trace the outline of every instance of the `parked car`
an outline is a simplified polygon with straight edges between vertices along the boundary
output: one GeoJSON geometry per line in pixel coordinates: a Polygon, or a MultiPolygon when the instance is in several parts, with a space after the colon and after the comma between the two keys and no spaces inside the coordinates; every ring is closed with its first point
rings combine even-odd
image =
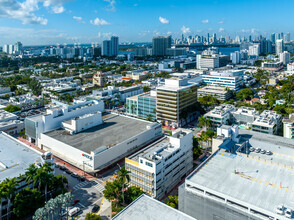
{"type": "Polygon", "coordinates": [[[101,207],[95,204],[92,209],[92,213],[95,213],[99,211],[100,208],[101,207]]]}
{"type": "Polygon", "coordinates": [[[262,150],[260,148],[256,148],[255,151],[257,153],[258,153],[262,150]]]}
{"type": "Polygon", "coordinates": [[[288,218],[292,218],[293,212],[291,209],[287,208],[285,212],[285,216],[288,218]]]}
{"type": "Polygon", "coordinates": [[[252,153],[253,151],[254,153],[255,149],[254,147],[250,147],[250,149],[249,149],[252,153]]]}
{"type": "Polygon", "coordinates": [[[72,174],[73,173],[69,170],[67,169],[64,171],[68,174],[72,174]]]}
{"type": "Polygon", "coordinates": [[[57,168],[59,168],[59,164],[56,163],[55,166],[57,168]]]}
{"type": "Polygon", "coordinates": [[[72,173],[71,176],[75,178],[79,177],[78,176],[78,174],[76,173],[72,173]]]}
{"type": "Polygon", "coordinates": [[[284,211],[285,207],[282,205],[278,205],[276,208],[276,213],[282,215],[284,215],[284,211]]]}
{"type": "Polygon", "coordinates": [[[271,151],[267,151],[266,154],[267,155],[272,155],[272,152],[271,151]]]}
{"type": "Polygon", "coordinates": [[[79,213],[81,209],[78,207],[76,207],[74,208],[70,210],[69,210],[68,214],[70,217],[74,216],[78,213],[79,213]]]}
{"type": "Polygon", "coordinates": [[[72,204],[72,206],[73,206],[80,202],[80,200],[79,199],[75,199],[72,204]]]}
{"type": "Polygon", "coordinates": [[[264,149],[260,151],[261,154],[265,154],[266,152],[264,149]]]}
{"type": "Polygon", "coordinates": [[[61,169],[59,170],[63,170],[63,171],[67,169],[63,166],[58,167],[61,169]]]}

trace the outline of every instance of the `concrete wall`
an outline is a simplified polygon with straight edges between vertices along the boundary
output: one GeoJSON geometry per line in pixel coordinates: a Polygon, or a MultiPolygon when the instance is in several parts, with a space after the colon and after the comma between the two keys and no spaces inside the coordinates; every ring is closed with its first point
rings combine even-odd
{"type": "Polygon", "coordinates": [[[158,138],[163,135],[162,134],[162,129],[160,124],[159,123],[156,127],[152,127],[148,130],[141,133],[119,144],[108,149],[97,154],[93,153],[92,151],[92,155],[94,159],[94,165],[95,169],[100,169],[109,164],[122,158],[128,154],[140,149],[145,145],[158,138]]]}

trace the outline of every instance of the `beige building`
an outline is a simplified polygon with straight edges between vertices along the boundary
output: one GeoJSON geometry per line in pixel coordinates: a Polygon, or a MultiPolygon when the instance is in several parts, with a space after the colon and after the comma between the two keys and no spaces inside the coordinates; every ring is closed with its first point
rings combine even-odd
{"type": "Polygon", "coordinates": [[[106,84],[107,80],[107,78],[105,74],[99,71],[97,73],[93,75],[93,83],[94,85],[103,86],[106,84]]]}
{"type": "Polygon", "coordinates": [[[165,80],[165,85],[157,88],[157,120],[162,122],[166,126],[176,128],[186,124],[191,120],[193,120],[193,113],[197,111],[197,84],[188,83],[187,79],[170,78],[165,80]]]}
{"type": "Polygon", "coordinates": [[[137,80],[139,81],[144,79],[148,77],[148,75],[143,73],[144,72],[130,72],[126,74],[126,77],[131,78],[133,80],[137,80]]]}

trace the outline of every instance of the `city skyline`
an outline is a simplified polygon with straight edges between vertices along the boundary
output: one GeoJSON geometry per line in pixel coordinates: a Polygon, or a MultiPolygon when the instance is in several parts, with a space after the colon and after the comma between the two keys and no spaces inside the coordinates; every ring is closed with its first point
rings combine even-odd
{"type": "Polygon", "coordinates": [[[216,33],[219,38],[220,35],[233,37],[237,36],[262,35],[269,37],[272,32],[294,33],[293,29],[288,22],[294,17],[290,11],[294,2],[286,0],[282,2],[272,1],[232,1],[197,1],[187,0],[184,5],[182,1],[157,1],[133,0],[126,2],[115,0],[89,0],[85,1],[77,0],[73,1],[69,0],[2,0],[0,4],[0,44],[11,44],[17,41],[21,41],[26,45],[35,45],[73,43],[87,43],[96,42],[100,43],[113,35],[119,36],[122,42],[151,42],[153,36],[162,35],[171,35],[175,38],[179,38],[181,34],[190,35],[204,35],[208,33],[216,33]],[[283,8],[283,13],[274,13],[273,8],[283,8]]]}

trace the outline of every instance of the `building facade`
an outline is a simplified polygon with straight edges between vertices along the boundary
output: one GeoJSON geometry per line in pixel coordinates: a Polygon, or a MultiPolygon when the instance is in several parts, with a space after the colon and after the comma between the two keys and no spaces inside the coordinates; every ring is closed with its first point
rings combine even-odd
{"type": "Polygon", "coordinates": [[[192,151],[193,145],[193,135],[191,131],[183,129],[178,129],[173,132],[173,135],[169,137],[165,137],[158,142],[154,143],[133,155],[125,159],[125,165],[127,170],[130,171],[130,185],[139,187],[147,194],[155,198],[161,198],[167,193],[185,176],[193,169],[193,155],[192,151]]]}
{"type": "Polygon", "coordinates": [[[155,56],[166,56],[167,54],[167,49],[170,48],[171,48],[171,36],[156,36],[158,37],[153,37],[152,42],[152,55],[155,56]]]}
{"type": "Polygon", "coordinates": [[[274,111],[268,110],[264,110],[260,115],[252,124],[252,130],[254,131],[263,133],[268,134],[277,134],[280,127],[281,127],[282,121],[282,116],[274,111]]]}
{"type": "Polygon", "coordinates": [[[283,124],[283,135],[285,138],[294,139],[294,114],[290,114],[289,117],[290,118],[285,118],[282,120],[283,124]]]}
{"type": "Polygon", "coordinates": [[[231,97],[231,93],[224,87],[210,86],[207,86],[200,88],[197,90],[198,100],[200,97],[207,96],[212,96],[218,99],[223,101],[227,100],[231,97]]]}

